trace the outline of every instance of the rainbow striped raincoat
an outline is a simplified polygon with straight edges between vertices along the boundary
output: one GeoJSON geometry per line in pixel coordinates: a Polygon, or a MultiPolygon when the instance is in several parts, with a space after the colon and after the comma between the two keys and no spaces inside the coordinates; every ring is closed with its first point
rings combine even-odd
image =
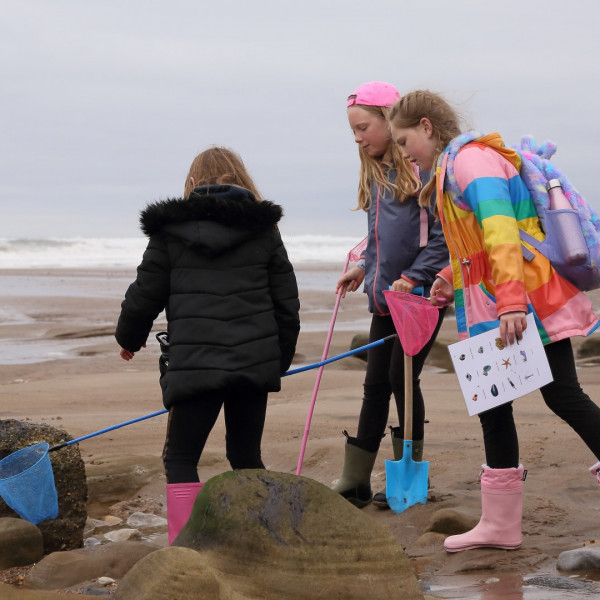
{"type": "Polygon", "coordinates": [[[493,133],[465,145],[453,154],[453,142],[460,142],[460,136],[451,143],[439,160],[436,173],[437,205],[452,263],[439,274],[454,285],[457,326],[460,340],[499,326],[498,316],[511,311],[525,311],[534,315],[542,341],[546,344],[576,335],[588,335],[598,327],[598,318],[592,310],[590,299],[556,272],[546,257],[520,239],[519,228],[542,241],[544,237],[533,201],[519,174],[521,159],[515,151],[505,147],[499,134],[493,133]],[[453,193],[445,180],[453,176],[461,194],[453,193]],[[533,260],[524,260],[522,244],[533,253],[533,260]]]}

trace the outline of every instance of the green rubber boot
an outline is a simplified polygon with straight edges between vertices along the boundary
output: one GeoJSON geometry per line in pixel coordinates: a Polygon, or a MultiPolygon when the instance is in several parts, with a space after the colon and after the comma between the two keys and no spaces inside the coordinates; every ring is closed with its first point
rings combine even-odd
{"type": "MultiPolygon", "coordinates": [[[[401,460],[403,456],[404,440],[401,436],[401,432],[400,427],[390,427],[393,451],[395,461],[401,460]]],[[[386,491],[385,489],[373,495],[373,504],[381,509],[389,509],[389,507],[386,496],[386,491]]],[[[412,458],[414,462],[422,462],[423,456],[423,440],[413,441],[412,458]]]]}
{"type": "Polygon", "coordinates": [[[378,452],[371,452],[364,450],[356,445],[356,438],[351,438],[345,429],[343,432],[347,439],[345,446],[345,457],[342,475],[337,483],[332,489],[337,492],[358,508],[362,508],[366,506],[371,502],[373,497],[370,483],[370,479],[376,458],[378,452]]]}

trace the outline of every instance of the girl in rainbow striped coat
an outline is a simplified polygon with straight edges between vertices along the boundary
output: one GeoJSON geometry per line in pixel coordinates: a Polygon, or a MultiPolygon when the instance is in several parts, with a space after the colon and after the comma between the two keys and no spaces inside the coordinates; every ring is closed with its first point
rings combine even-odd
{"type": "MultiPolygon", "coordinates": [[[[498,327],[502,338],[511,344],[522,337],[528,313],[533,313],[555,381],[541,388],[543,399],[549,408],[572,427],[599,461],[590,470],[600,482],[600,408],[583,392],[578,381],[570,336],[588,335],[598,327],[599,322],[587,297],[557,273],[546,258],[529,245],[523,244],[534,256],[533,260],[524,260],[519,228],[540,240],[544,237],[533,201],[519,174],[521,160],[515,152],[505,147],[499,134],[494,133],[462,146],[454,157],[448,146],[461,146],[458,118],[451,106],[439,95],[423,90],[407,94],[391,108],[390,119],[392,136],[406,158],[425,170],[437,165],[436,177],[423,190],[420,201],[426,203],[436,194],[437,208],[451,256],[451,264],[439,273],[431,289],[432,303],[455,299],[458,332],[461,339],[498,327]],[[448,177],[454,177],[452,186],[448,185],[448,177]]],[[[512,403],[506,403],[479,415],[483,431],[486,461],[481,474],[482,516],[474,530],[448,537],[444,544],[447,551],[454,552],[481,547],[516,549],[521,545],[522,485],[526,473],[519,461],[518,439],[512,411],[512,403]]]]}

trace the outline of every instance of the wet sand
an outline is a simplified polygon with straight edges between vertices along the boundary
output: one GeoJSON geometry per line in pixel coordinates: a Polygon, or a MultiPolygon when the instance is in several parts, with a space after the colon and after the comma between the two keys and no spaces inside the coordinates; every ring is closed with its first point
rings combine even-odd
{"type": "MultiPolygon", "coordinates": [[[[427,365],[421,377],[427,410],[425,457],[430,466],[431,490],[427,504],[414,506],[399,515],[370,506],[363,510],[388,528],[404,546],[430,595],[438,598],[507,599],[594,598],[581,590],[574,592],[527,585],[529,576],[558,575],[554,566],[560,552],[600,539],[600,488],[587,471],[595,459],[566,424],[549,412],[537,391],[515,401],[515,412],[521,443],[521,460],[529,472],[524,487],[523,548],[512,552],[481,550],[448,555],[439,543],[423,544],[422,536],[433,513],[441,508],[459,508],[472,515],[479,515],[479,490],[476,478],[484,458],[478,418],[468,416],[455,375],[427,365]]],[[[0,417],[43,422],[62,428],[77,437],[162,409],[158,379],[158,345],[153,337],[132,362],[121,361],[113,334],[124,290],[135,275],[135,271],[76,270],[6,271],[1,273],[5,283],[0,293],[0,417]]],[[[354,435],[361,403],[364,362],[352,357],[328,365],[323,372],[301,473],[330,487],[341,473],[344,441],[342,428],[354,435]]],[[[270,398],[263,444],[263,457],[268,469],[295,473],[317,370],[285,377],[282,391],[270,398]]],[[[293,367],[320,361],[335,300],[333,289],[341,268],[337,265],[297,266],[302,306],[302,330],[293,367]]],[[[83,441],[80,446],[84,461],[140,455],[160,460],[166,421],[164,415],[83,441]]],[[[348,351],[353,335],[369,330],[365,296],[357,292],[342,302],[328,356],[348,351]]],[[[220,418],[210,438],[199,469],[202,480],[229,468],[224,453],[224,424],[220,418]]],[[[600,371],[582,360],[579,374],[583,387],[593,399],[600,402],[600,371]]],[[[375,489],[383,488],[385,476],[384,458],[392,459],[391,442],[385,437],[371,478],[375,489]]],[[[447,319],[438,338],[450,342],[456,341],[454,320],[447,319]]],[[[164,496],[164,478],[160,478],[139,493],[164,496]]],[[[155,332],[165,327],[163,315],[155,322],[155,332]]],[[[389,424],[397,424],[392,411],[389,424]]]]}

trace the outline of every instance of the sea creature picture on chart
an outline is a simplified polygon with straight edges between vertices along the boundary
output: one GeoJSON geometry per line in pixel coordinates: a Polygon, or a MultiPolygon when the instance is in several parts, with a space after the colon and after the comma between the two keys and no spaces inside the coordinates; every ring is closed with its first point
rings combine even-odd
{"type": "Polygon", "coordinates": [[[545,352],[532,313],[527,318],[527,327],[521,340],[509,345],[502,341],[497,328],[451,345],[448,347],[466,404],[469,415],[474,415],[517,398],[533,391],[552,381],[552,377],[545,352]]]}

